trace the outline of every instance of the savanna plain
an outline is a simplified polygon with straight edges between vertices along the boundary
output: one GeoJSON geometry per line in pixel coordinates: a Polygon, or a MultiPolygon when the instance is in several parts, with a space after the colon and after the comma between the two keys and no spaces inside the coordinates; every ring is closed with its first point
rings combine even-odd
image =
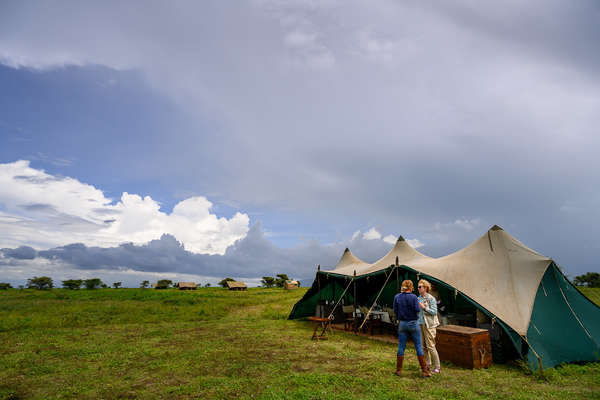
{"type": "MultiPolygon", "coordinates": [[[[327,341],[311,341],[312,328],[308,321],[287,321],[292,305],[302,297],[306,288],[288,292],[278,288],[257,288],[242,292],[233,292],[218,288],[202,288],[195,291],[132,289],[71,290],[57,289],[44,291],[11,289],[0,292],[0,399],[186,399],[190,398],[295,399],[473,399],[481,398],[526,399],[600,399],[600,363],[570,364],[547,370],[542,374],[529,372],[522,363],[496,364],[487,369],[471,371],[443,363],[441,374],[428,379],[419,378],[415,350],[408,350],[402,378],[394,376],[396,346],[336,330],[327,341]]],[[[583,289],[584,294],[600,305],[600,289],[583,289]]]]}

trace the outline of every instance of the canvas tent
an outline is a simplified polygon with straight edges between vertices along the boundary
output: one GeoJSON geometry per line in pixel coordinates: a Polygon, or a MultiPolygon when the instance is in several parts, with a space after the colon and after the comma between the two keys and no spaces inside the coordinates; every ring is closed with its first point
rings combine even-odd
{"type": "Polygon", "coordinates": [[[445,257],[433,258],[421,254],[400,237],[392,250],[373,264],[364,263],[346,249],[339,263],[332,270],[319,270],[312,286],[302,299],[294,306],[290,319],[314,315],[316,305],[325,299],[337,303],[347,287],[354,286],[345,292],[343,302],[370,306],[376,301],[381,305],[391,305],[403,279],[417,280],[423,277],[434,283],[443,301],[455,316],[473,315],[478,312],[489,317],[489,329],[495,342],[494,353],[509,357],[521,357],[533,369],[552,367],[563,362],[600,360],[600,308],[584,296],[567,280],[553,260],[530,249],[499,227],[494,226],[471,245],[445,257]]]}

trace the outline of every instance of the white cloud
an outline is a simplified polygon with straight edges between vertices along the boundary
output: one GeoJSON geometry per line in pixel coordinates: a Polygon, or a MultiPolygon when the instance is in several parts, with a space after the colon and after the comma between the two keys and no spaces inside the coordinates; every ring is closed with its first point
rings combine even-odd
{"type": "Polygon", "coordinates": [[[397,240],[397,238],[393,235],[390,234],[390,235],[385,236],[382,240],[386,242],[391,244],[395,244],[397,240]]]}
{"type": "Polygon", "coordinates": [[[39,248],[47,248],[77,242],[92,246],[113,246],[123,242],[143,243],[160,238],[163,233],[171,234],[184,244],[186,249],[192,252],[211,254],[223,254],[226,248],[247,234],[249,227],[249,217],[239,212],[229,219],[211,214],[212,203],[202,196],[191,197],[176,204],[170,214],[160,211],[160,204],[148,196],[143,197],[125,192],[115,204],[101,190],[72,178],[54,176],[30,167],[29,161],[20,161],[0,165],[0,247],[13,247],[21,245],[29,245],[39,248]]]}
{"type": "Polygon", "coordinates": [[[418,248],[423,246],[426,244],[422,243],[419,239],[407,239],[406,241],[410,246],[414,248],[418,248]]]}
{"type": "Polygon", "coordinates": [[[358,230],[354,232],[352,236],[351,240],[354,240],[358,238],[360,234],[360,230],[358,230]]]}
{"type": "Polygon", "coordinates": [[[471,231],[480,225],[481,221],[479,217],[474,219],[458,219],[453,223],[457,226],[467,231],[471,231]]]}
{"type": "Polygon", "coordinates": [[[381,239],[382,235],[373,227],[363,234],[363,239],[368,240],[370,240],[381,239]]]}

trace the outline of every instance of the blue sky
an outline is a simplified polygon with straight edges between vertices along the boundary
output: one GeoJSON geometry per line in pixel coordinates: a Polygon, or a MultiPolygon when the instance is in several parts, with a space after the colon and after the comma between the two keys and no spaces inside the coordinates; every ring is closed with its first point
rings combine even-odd
{"type": "Polygon", "coordinates": [[[133,284],[150,273],[210,282],[229,273],[248,280],[283,271],[302,278],[311,276],[315,264],[333,264],[349,244],[358,256],[374,262],[401,233],[427,254],[440,257],[467,245],[497,223],[530,247],[556,260],[570,275],[596,270],[597,237],[600,233],[599,149],[600,59],[595,48],[600,35],[598,3],[551,1],[476,6],[466,0],[415,5],[407,2],[283,2],[266,0],[243,2],[233,9],[220,2],[182,2],[176,8],[160,2],[147,2],[143,11],[133,4],[64,2],[48,8],[44,3],[4,2],[0,8],[0,174],[4,188],[0,190],[0,248],[32,247],[41,251],[82,242],[87,257],[53,260],[3,257],[0,278],[17,283],[36,273],[64,277],[92,273],[133,284]],[[149,260],[161,245],[186,267],[149,260]],[[136,258],[123,255],[123,242],[134,242],[136,258]],[[242,269],[244,256],[255,261],[242,269]]]}

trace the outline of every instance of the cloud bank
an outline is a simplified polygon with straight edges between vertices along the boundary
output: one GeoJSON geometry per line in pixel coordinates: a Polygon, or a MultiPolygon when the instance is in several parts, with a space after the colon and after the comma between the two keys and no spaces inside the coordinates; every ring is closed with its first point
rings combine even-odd
{"type": "Polygon", "coordinates": [[[176,204],[170,214],[160,210],[160,205],[149,196],[142,196],[125,192],[117,202],[105,197],[102,191],[91,185],[80,182],[75,178],[55,176],[38,169],[31,168],[28,161],[21,160],[11,163],[0,164],[0,247],[9,247],[17,245],[28,245],[40,248],[47,248],[74,242],[92,246],[114,246],[123,242],[144,243],[160,238],[164,234],[169,234],[183,242],[186,250],[194,253],[223,254],[228,246],[247,235],[249,228],[249,216],[238,212],[229,219],[211,213],[212,203],[202,196],[190,197],[176,204]]]}

